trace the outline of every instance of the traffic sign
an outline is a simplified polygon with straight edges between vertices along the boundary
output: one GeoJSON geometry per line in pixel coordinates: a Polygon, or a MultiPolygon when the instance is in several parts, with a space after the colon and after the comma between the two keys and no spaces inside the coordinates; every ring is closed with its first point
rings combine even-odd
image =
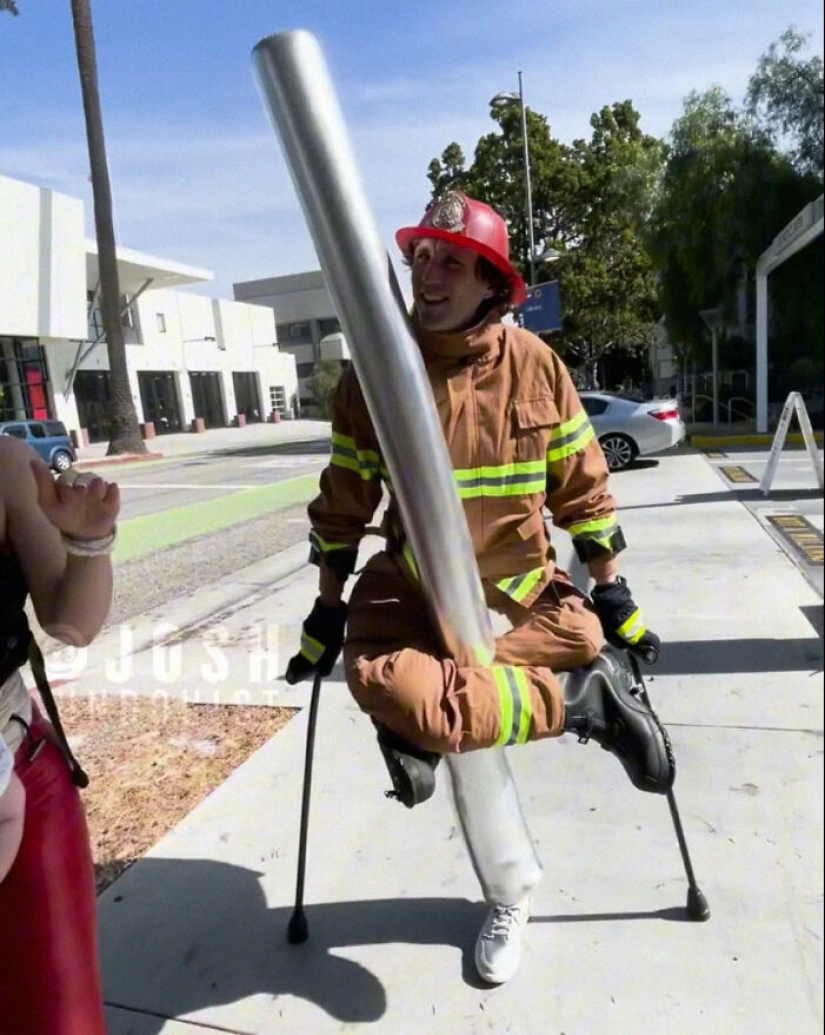
{"type": "Polygon", "coordinates": [[[521,309],[520,322],[527,329],[535,333],[552,331],[560,329],[562,325],[561,319],[559,281],[550,281],[528,287],[527,298],[521,309]]]}

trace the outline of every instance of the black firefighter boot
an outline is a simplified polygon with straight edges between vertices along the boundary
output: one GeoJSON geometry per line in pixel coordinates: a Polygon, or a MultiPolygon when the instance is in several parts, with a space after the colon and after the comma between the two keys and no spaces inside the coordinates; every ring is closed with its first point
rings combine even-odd
{"type": "Polygon", "coordinates": [[[395,798],[410,808],[425,801],[431,797],[435,789],[435,777],[434,770],[441,758],[440,754],[423,751],[411,745],[385,726],[373,720],[376,728],[378,742],[393,785],[393,790],[385,792],[386,796],[395,798]]]}
{"type": "Polygon", "coordinates": [[[675,775],[675,763],[668,734],[651,708],[644,703],[640,696],[641,687],[637,684],[625,654],[607,645],[590,666],[570,670],[563,685],[565,704],[564,731],[577,734],[580,742],[585,743],[591,738],[619,758],[635,787],[646,792],[665,794],[672,788],[675,775]]]}

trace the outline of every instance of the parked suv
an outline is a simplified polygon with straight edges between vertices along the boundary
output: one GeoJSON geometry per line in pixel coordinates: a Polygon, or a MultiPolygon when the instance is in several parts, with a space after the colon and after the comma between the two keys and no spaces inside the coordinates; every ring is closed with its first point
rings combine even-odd
{"type": "Polygon", "coordinates": [[[55,420],[26,420],[0,423],[0,433],[12,436],[27,442],[54,470],[60,472],[69,469],[77,459],[75,449],[63,423],[55,420]]]}

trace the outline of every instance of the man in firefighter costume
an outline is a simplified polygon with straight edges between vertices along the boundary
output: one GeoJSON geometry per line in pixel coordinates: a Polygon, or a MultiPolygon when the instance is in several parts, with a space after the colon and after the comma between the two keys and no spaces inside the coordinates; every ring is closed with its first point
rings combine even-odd
{"type": "MultiPolygon", "coordinates": [[[[395,237],[412,275],[412,328],[423,357],[467,521],[488,607],[505,616],[512,627],[496,639],[493,665],[461,667],[447,654],[427,607],[391,484],[383,526],[387,548],[370,558],[345,604],[341,597],[347,579],[354,571],[359,543],[382,498],[388,474],[357,378],[351,366],[342,375],[333,403],[331,460],[321,477],[319,496],[309,505],[311,561],[319,566],[319,595],[303,627],[300,652],[291,659],[285,678],[294,683],[316,672],[328,674],[343,646],[346,680],[358,704],[372,719],[397,798],[410,808],[433,794],[435,766],[443,753],[469,751],[574,733],[582,743],[592,739],[618,757],[636,788],[667,794],[675,774],[668,737],[653,712],[636,697],[623,653],[604,642],[654,658],[660,647],[619,573],[617,557],[625,544],[609,489],[607,464],[567,369],[552,349],[531,333],[501,319],[526,299],[526,286],[511,263],[506,223],[490,206],[453,191],[430,204],[419,226],[399,229],[395,237]],[[589,599],[556,564],[543,513],[548,510],[554,524],[569,534],[594,583],[589,599]],[[574,669],[576,678],[557,676],[574,669]]],[[[475,959],[480,976],[493,984],[508,980],[519,966],[521,933],[529,917],[529,897],[517,902],[494,902],[477,941],[475,959]]]]}

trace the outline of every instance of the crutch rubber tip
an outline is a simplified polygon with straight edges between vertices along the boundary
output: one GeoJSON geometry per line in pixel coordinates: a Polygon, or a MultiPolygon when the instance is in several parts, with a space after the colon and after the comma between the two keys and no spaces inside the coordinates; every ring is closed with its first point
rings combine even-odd
{"type": "Polygon", "coordinates": [[[693,887],[689,887],[687,897],[687,910],[689,918],[694,921],[701,922],[706,921],[710,918],[711,912],[709,906],[705,897],[699,888],[693,887]]]}
{"type": "Polygon", "coordinates": [[[287,939],[290,944],[300,944],[304,942],[308,939],[308,926],[305,914],[303,910],[296,910],[290,919],[287,930],[287,939]]]}

